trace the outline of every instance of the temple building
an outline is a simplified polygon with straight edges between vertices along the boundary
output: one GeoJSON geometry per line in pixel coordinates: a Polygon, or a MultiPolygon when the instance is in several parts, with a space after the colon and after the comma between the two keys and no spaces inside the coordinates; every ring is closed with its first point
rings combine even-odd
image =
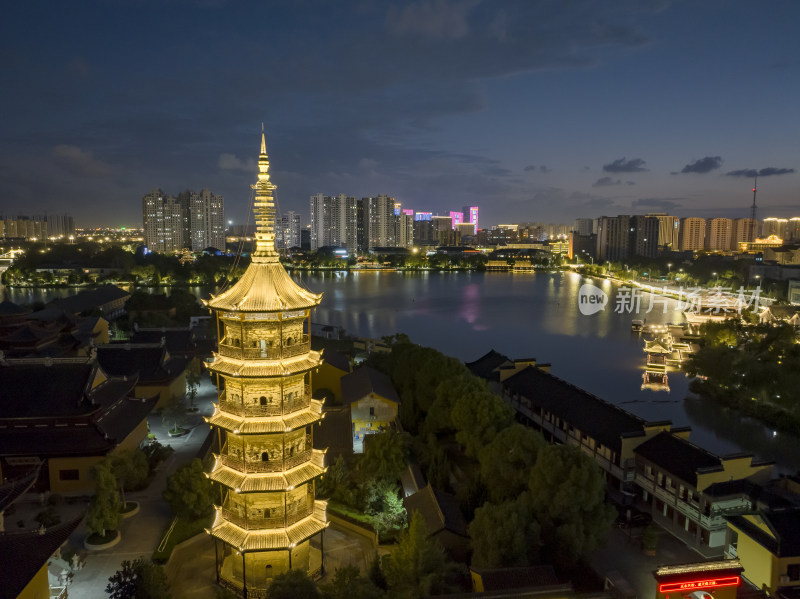
{"type": "Polygon", "coordinates": [[[219,346],[207,368],[216,376],[219,400],[207,421],[217,430],[220,451],[208,476],[220,486],[220,496],[210,533],[215,540],[217,583],[243,597],[264,597],[273,577],[289,570],[304,570],[314,577],[321,575],[323,532],[327,526],[326,501],[315,500],[315,479],[324,473],[324,450],[312,449],[314,427],[322,418],[322,401],[312,399],[311,372],[321,364],[321,352],[312,351],[309,338],[310,312],[321,302],[321,294],[312,293],[295,283],[281,265],[275,246],[275,208],[265,141],[262,136],[254,203],[256,230],[256,248],[246,272],[236,284],[205,302],[217,316],[219,346]]]}

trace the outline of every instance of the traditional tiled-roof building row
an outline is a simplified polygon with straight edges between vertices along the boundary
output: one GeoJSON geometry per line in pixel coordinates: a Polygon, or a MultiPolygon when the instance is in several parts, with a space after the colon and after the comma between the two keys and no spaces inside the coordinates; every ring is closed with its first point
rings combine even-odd
{"type": "Polygon", "coordinates": [[[592,458],[605,473],[610,495],[620,501],[637,505],[649,511],[655,522],[706,556],[738,555],[731,543],[732,530],[746,553],[737,552],[745,568],[744,576],[759,587],[764,583],[773,591],[781,586],[800,586],[800,545],[792,544],[800,528],[800,510],[792,506],[800,503],[800,493],[785,493],[778,511],[769,509],[775,500],[767,500],[775,481],[771,481],[773,462],[760,461],[748,454],[716,455],[689,442],[689,428],[676,428],[668,421],[649,422],[538,368],[533,360],[515,361],[493,351],[466,366],[475,374],[484,378],[516,410],[519,420],[539,430],[551,442],[576,446],[592,458]]]}
{"type": "Polygon", "coordinates": [[[63,493],[90,493],[94,485],[88,474],[91,467],[117,448],[137,447],[146,437],[147,429],[146,417],[156,404],[156,398],[137,397],[134,391],[138,377],[111,377],[100,366],[95,355],[82,358],[0,359],[0,389],[5,390],[0,406],[0,478],[15,478],[41,462],[41,471],[36,489],[63,493]]]}

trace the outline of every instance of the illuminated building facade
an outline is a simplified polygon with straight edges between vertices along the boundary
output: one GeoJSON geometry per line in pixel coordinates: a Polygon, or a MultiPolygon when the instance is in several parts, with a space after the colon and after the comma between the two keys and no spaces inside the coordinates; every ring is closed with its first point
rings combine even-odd
{"type": "Polygon", "coordinates": [[[733,232],[733,220],[726,218],[709,218],[706,222],[706,249],[712,251],[726,251],[731,248],[733,232]]]}
{"type": "Polygon", "coordinates": [[[462,211],[463,213],[463,222],[468,223],[473,225],[473,230],[472,235],[477,234],[478,226],[478,222],[479,206],[464,206],[462,211]]]}
{"type": "Polygon", "coordinates": [[[731,241],[731,249],[738,252],[741,243],[748,243],[754,241],[756,237],[756,233],[758,229],[758,221],[750,218],[741,218],[733,220],[733,229],[731,241]]]}
{"type": "Polygon", "coordinates": [[[324,451],[312,449],[313,427],[322,419],[322,402],[311,399],[311,372],[321,364],[321,352],[311,351],[309,333],[311,310],[321,302],[321,294],[314,294],[296,284],[285,271],[274,248],[275,209],[265,142],[262,136],[255,193],[256,250],[242,278],[229,289],[205,302],[217,314],[219,347],[208,367],[217,379],[219,401],[208,421],[217,432],[220,450],[208,477],[219,485],[220,495],[210,533],[215,541],[217,582],[242,597],[264,597],[273,577],[289,570],[303,570],[314,576],[322,573],[322,534],[327,526],[326,501],[315,500],[315,479],[324,473],[324,451]]]}
{"type": "Polygon", "coordinates": [[[705,246],[706,220],[698,217],[688,217],[681,220],[680,239],[680,250],[684,251],[689,250],[703,250],[705,246]]]}

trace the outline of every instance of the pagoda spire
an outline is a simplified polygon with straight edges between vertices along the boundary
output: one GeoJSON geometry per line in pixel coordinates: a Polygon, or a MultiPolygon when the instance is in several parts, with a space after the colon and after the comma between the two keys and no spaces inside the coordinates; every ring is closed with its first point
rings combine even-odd
{"type": "Polygon", "coordinates": [[[266,142],[262,124],[261,147],[258,162],[258,182],[250,187],[255,190],[254,209],[256,228],[256,249],[252,256],[252,261],[257,263],[278,262],[279,258],[275,248],[275,206],[273,192],[277,187],[270,181],[269,168],[269,161],[266,149],[266,142]]]}

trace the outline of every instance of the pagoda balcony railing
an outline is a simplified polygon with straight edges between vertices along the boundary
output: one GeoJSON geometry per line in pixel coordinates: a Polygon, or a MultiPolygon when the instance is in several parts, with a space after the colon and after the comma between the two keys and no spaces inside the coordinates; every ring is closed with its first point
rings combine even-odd
{"type": "Polygon", "coordinates": [[[315,501],[314,504],[314,516],[318,519],[322,521],[327,521],[327,502],[315,501]]]}
{"type": "Polygon", "coordinates": [[[238,471],[246,473],[264,473],[279,472],[284,469],[283,464],[281,460],[267,461],[244,461],[239,457],[233,455],[223,454],[219,456],[222,464],[238,471]]]}
{"type": "Polygon", "coordinates": [[[246,517],[233,510],[222,508],[221,512],[224,519],[246,530],[271,529],[282,528],[286,525],[284,517],[256,518],[250,517],[246,517]]]}
{"type": "Polygon", "coordinates": [[[290,511],[287,515],[286,521],[286,525],[289,526],[313,514],[313,504],[307,505],[309,506],[304,506],[296,511],[290,511]]]}
{"type": "Polygon", "coordinates": [[[257,347],[244,347],[223,342],[219,342],[219,352],[221,356],[238,359],[263,360],[275,360],[297,356],[310,352],[310,341],[308,336],[304,335],[301,340],[290,345],[263,348],[257,347]]]}
{"type": "Polygon", "coordinates": [[[247,473],[267,473],[280,472],[286,469],[290,469],[310,461],[314,453],[309,449],[286,457],[282,460],[278,459],[267,461],[252,461],[244,460],[239,456],[222,453],[219,457],[222,464],[240,472],[247,473]]]}
{"type": "Polygon", "coordinates": [[[300,465],[311,460],[312,452],[310,449],[298,453],[293,456],[285,458],[284,462],[286,469],[290,469],[300,465]]]}
{"type": "Polygon", "coordinates": [[[285,397],[282,405],[276,404],[259,405],[259,404],[244,405],[238,402],[227,401],[225,393],[220,396],[219,407],[222,411],[239,416],[260,417],[278,416],[295,412],[300,410],[309,408],[311,405],[311,386],[307,384],[303,386],[303,395],[298,397],[292,398],[285,397]]]}

